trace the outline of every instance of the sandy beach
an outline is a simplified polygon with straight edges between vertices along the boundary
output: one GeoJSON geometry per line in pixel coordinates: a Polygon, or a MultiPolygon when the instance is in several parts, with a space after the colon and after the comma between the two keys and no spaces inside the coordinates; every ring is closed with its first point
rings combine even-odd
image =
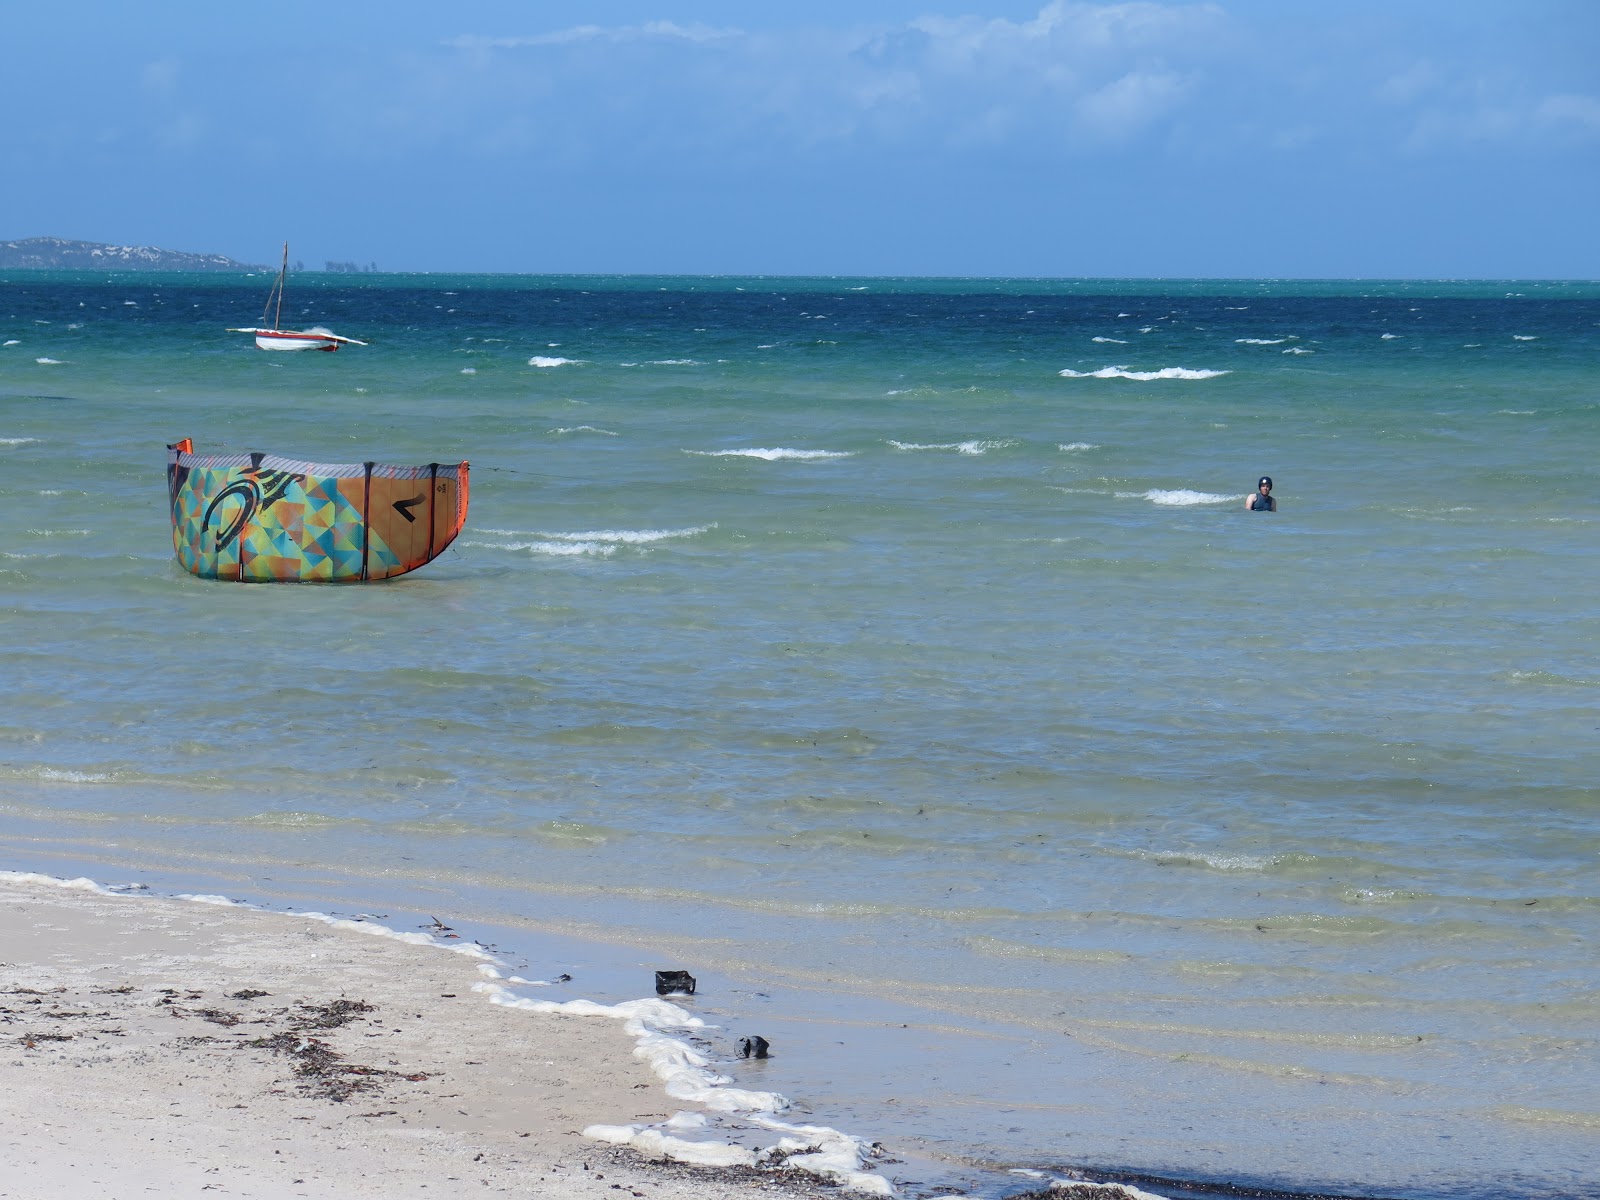
{"type": "Polygon", "coordinates": [[[0,881],[0,1198],[38,1200],[62,1197],[407,1197],[501,1193],[530,1197],[697,1197],[840,1195],[839,1185],[775,1163],[762,1168],[685,1166],[609,1144],[585,1129],[658,1123],[685,1107],[637,1055],[623,1021],[553,1012],[523,1012],[486,1000],[480,956],[417,943],[418,935],[373,936],[344,923],[200,900],[109,893],[90,884],[14,874],[0,881]]]}

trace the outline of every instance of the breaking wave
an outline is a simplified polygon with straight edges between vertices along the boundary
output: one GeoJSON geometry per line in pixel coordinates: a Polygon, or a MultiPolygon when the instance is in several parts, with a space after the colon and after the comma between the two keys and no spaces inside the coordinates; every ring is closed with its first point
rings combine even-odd
{"type": "Polygon", "coordinates": [[[1228,495],[1202,492],[1189,489],[1151,489],[1141,493],[1116,493],[1116,497],[1125,499],[1142,498],[1161,506],[1190,506],[1236,502],[1242,499],[1242,495],[1228,495]]]}
{"type": "Polygon", "coordinates": [[[718,451],[684,450],[686,454],[711,457],[744,457],[760,459],[767,461],[790,460],[817,460],[850,457],[853,452],[843,452],[819,450],[804,450],[785,448],[744,448],[718,451]]]}
{"type": "Polygon", "coordinates": [[[1139,381],[1147,381],[1163,379],[1203,380],[1229,374],[1230,370],[1194,369],[1178,367],[1168,367],[1150,371],[1135,371],[1123,366],[1108,366],[1092,372],[1080,372],[1065,368],[1058,373],[1063,378],[1100,378],[1105,379],[1118,378],[1139,381]]]}
{"type": "Polygon", "coordinates": [[[889,438],[888,444],[898,450],[911,451],[946,451],[953,450],[965,455],[980,455],[990,450],[1005,448],[1019,444],[1016,439],[977,439],[954,443],[923,444],[903,442],[889,438]]]}

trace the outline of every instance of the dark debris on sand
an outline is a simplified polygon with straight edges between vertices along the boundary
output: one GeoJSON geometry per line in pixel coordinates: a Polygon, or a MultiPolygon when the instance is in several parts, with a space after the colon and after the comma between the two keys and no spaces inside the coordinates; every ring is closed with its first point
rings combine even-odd
{"type": "Polygon", "coordinates": [[[689,1181],[717,1181],[762,1191],[791,1200],[846,1200],[855,1193],[847,1191],[839,1184],[794,1168],[718,1167],[682,1163],[671,1159],[650,1157],[628,1147],[611,1147],[590,1152],[586,1157],[602,1159],[621,1166],[638,1168],[643,1164],[652,1175],[689,1181]]]}
{"type": "MultiPolygon", "coordinates": [[[[203,991],[156,988],[153,1006],[179,1022],[197,1019],[230,1031],[248,1025],[233,1036],[177,1036],[168,1042],[174,1049],[193,1052],[201,1048],[267,1052],[289,1060],[299,1095],[341,1103],[358,1094],[371,1095],[398,1081],[421,1082],[429,1075],[351,1062],[318,1034],[341,1029],[376,1011],[373,1004],[341,997],[321,1003],[302,1002],[269,1008],[253,1003],[271,995],[260,989],[243,989],[209,1002],[203,991]]],[[[0,1003],[0,1039],[43,1053],[49,1043],[125,1036],[125,1030],[112,1027],[119,1018],[109,1009],[76,1011],[57,1007],[63,987],[46,991],[21,987],[0,992],[0,998],[17,997],[20,1002],[0,1003]]],[[[138,997],[138,988],[94,988],[96,997],[135,1008],[150,1008],[152,1000],[138,997]]]]}

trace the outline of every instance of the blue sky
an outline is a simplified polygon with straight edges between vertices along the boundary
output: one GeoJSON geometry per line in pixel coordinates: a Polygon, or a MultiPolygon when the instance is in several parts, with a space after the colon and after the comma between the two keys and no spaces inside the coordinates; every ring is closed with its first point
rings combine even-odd
{"type": "Polygon", "coordinates": [[[7,8],[0,45],[0,238],[48,235],[208,252],[264,263],[286,238],[296,259],[374,261],[384,270],[553,272],[1306,277],[1600,277],[1600,1],[1583,0],[1216,0],[1212,3],[925,0],[741,4],[723,0],[553,0],[234,5],[153,0],[139,5],[61,2],[7,8]]]}

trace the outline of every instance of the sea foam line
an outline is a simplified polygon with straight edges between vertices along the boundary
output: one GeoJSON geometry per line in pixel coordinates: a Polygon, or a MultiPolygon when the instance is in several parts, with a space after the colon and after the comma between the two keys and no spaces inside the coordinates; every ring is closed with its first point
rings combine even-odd
{"type": "Polygon", "coordinates": [[[528,361],[528,365],[539,368],[552,368],[567,365],[580,365],[586,360],[578,360],[556,356],[533,355],[528,361]]]}
{"type": "Polygon", "coordinates": [[[1017,439],[977,439],[954,443],[925,444],[903,442],[889,438],[888,444],[899,450],[908,451],[944,451],[953,450],[965,455],[981,455],[990,450],[1006,448],[1020,444],[1017,439]]]}
{"type": "Polygon", "coordinates": [[[747,457],[768,461],[791,460],[819,460],[843,458],[852,456],[853,452],[843,452],[819,450],[805,450],[786,448],[744,448],[715,451],[708,451],[684,449],[684,453],[698,456],[717,457],[747,457]]]}
{"type": "Polygon", "coordinates": [[[1150,371],[1134,371],[1122,366],[1107,366],[1091,372],[1080,372],[1065,368],[1058,373],[1063,378],[1118,378],[1139,381],[1148,381],[1162,379],[1202,380],[1229,374],[1230,370],[1193,369],[1178,367],[1168,367],[1150,371]]]}
{"type": "MultiPolygon", "coordinates": [[[[658,1124],[591,1125],[581,1130],[583,1136],[698,1165],[754,1167],[781,1155],[783,1167],[799,1169],[834,1180],[849,1190],[884,1196],[895,1194],[887,1179],[864,1169],[871,1148],[864,1140],[825,1126],[788,1124],[770,1115],[788,1110],[790,1102],[782,1094],[729,1087],[730,1079],[712,1069],[708,1057],[667,1030],[700,1030],[715,1027],[664,999],[643,999],[607,1005],[584,999],[562,1002],[519,997],[498,983],[487,981],[472,986],[497,1005],[533,1012],[607,1017],[624,1021],[624,1030],[635,1039],[634,1055],[645,1061],[673,1099],[689,1102],[776,1132],[802,1136],[781,1138],[776,1145],[757,1151],[726,1142],[689,1139],[676,1135],[710,1128],[711,1123],[702,1113],[680,1113],[658,1124]]],[[[491,966],[479,970],[491,979],[499,976],[491,966]]]]}
{"type": "Polygon", "coordinates": [[[1188,489],[1151,489],[1144,492],[1114,492],[1115,497],[1121,499],[1145,499],[1155,504],[1165,506],[1191,506],[1235,502],[1242,499],[1243,495],[1228,495],[1209,493],[1188,489]]]}

